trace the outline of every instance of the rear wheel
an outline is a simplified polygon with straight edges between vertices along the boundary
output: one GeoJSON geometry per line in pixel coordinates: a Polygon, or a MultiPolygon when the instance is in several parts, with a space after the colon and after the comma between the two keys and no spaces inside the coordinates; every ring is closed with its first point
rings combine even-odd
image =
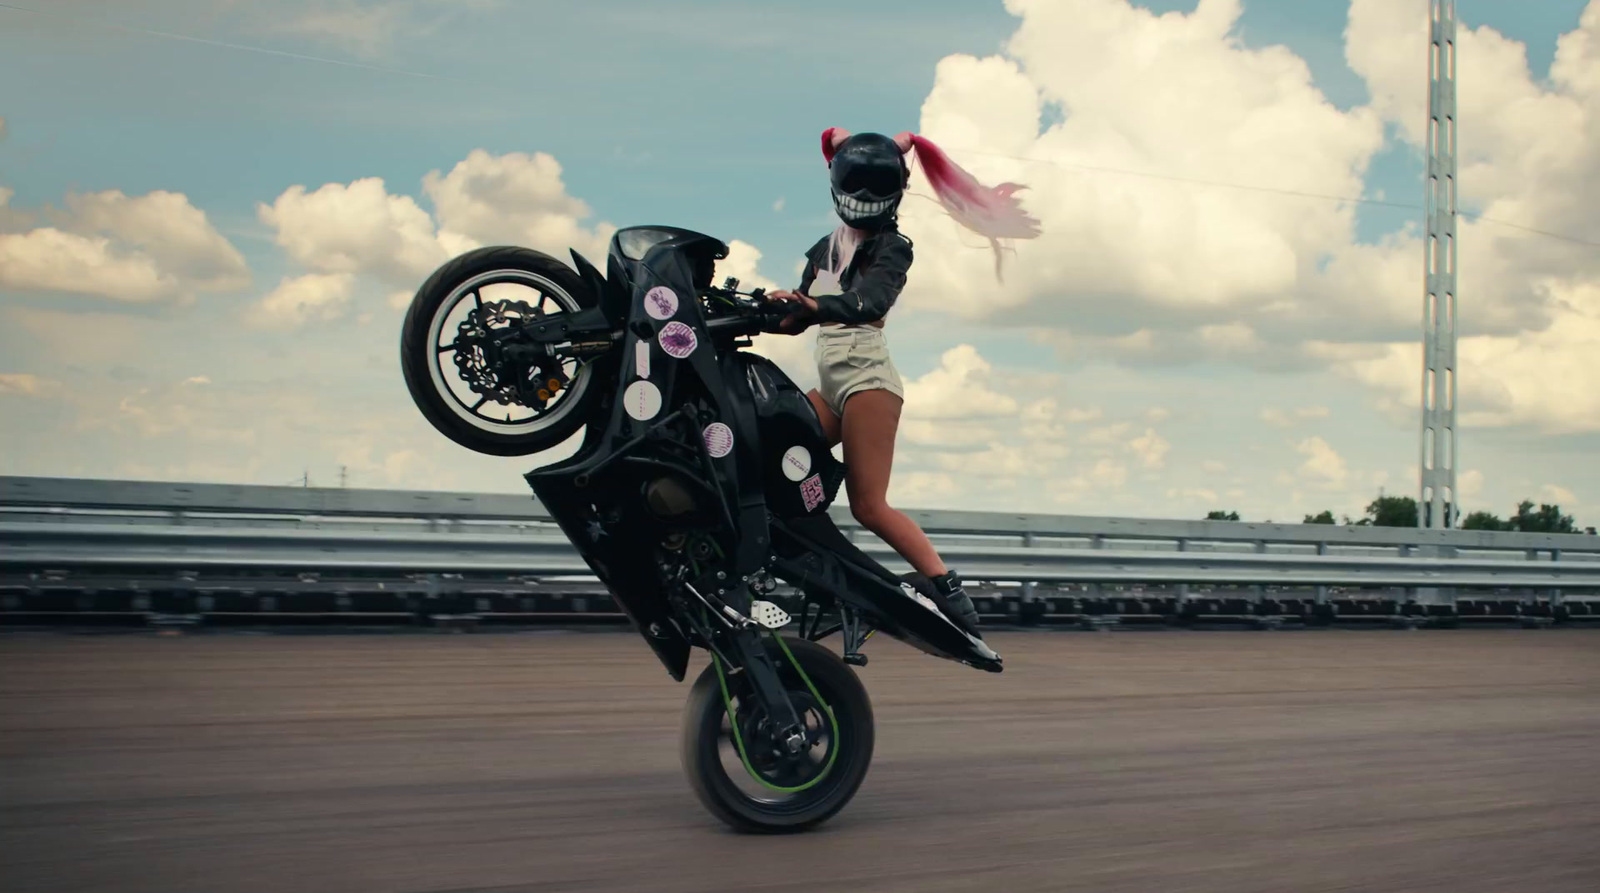
{"type": "Polygon", "coordinates": [[[685,708],[681,752],[684,768],[697,797],[711,813],[738,831],[761,833],[797,832],[809,829],[832,817],[852,799],[865,777],[874,749],[874,725],[870,700],[854,671],[826,647],[804,639],[765,640],[782,682],[804,725],[804,745],[794,754],[768,733],[767,716],[742,683],[743,673],[730,677],[715,656],[693,685],[685,708]]]}
{"type": "Polygon", "coordinates": [[[425,418],[448,439],[477,452],[500,456],[530,455],[558,446],[582,427],[601,394],[595,362],[555,356],[531,360],[510,358],[503,349],[510,329],[530,321],[556,320],[596,305],[598,298],[572,269],[545,253],[518,247],[486,247],[465,253],[436,270],[413,296],[401,332],[401,365],[408,391],[425,418]]]}

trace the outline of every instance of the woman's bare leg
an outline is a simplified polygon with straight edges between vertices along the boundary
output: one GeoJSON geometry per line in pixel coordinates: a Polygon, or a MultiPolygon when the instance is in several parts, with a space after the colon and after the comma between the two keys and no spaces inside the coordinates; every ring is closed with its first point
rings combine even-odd
{"type": "Polygon", "coordinates": [[[945,574],[947,569],[928,537],[914,521],[888,504],[886,497],[893,460],[896,435],[902,407],[902,399],[886,389],[855,392],[846,402],[839,430],[844,448],[844,461],[847,467],[846,486],[851,510],[856,520],[893,548],[920,573],[931,579],[945,574]]]}
{"type": "Polygon", "coordinates": [[[822,397],[817,389],[812,389],[807,395],[817,415],[825,436],[829,449],[840,443],[841,431],[841,421],[839,417],[826,402],[822,397]]]}

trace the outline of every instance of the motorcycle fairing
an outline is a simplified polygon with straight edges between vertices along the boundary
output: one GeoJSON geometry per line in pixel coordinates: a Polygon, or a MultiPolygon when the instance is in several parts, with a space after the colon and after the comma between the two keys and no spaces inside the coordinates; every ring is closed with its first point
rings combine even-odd
{"type": "MultiPolygon", "coordinates": [[[[771,360],[716,343],[698,298],[727,247],[709,236],[671,227],[633,227],[613,236],[601,309],[624,331],[613,387],[598,414],[606,422],[588,425],[581,448],[569,459],[525,474],[525,480],[676,681],[684,680],[691,645],[687,630],[680,628],[665,594],[655,548],[687,530],[710,534],[722,543],[713,564],[726,574],[730,602],[747,611],[749,592],[736,582],[770,565],[771,572],[826,604],[834,597],[865,612],[874,626],[928,653],[998,672],[999,656],[940,614],[908,596],[891,573],[847,541],[826,513],[844,477],[844,467],[833,457],[809,400],[771,360]],[[705,427],[720,420],[734,433],[731,451],[714,458],[705,446],[705,427]],[[626,395],[641,381],[660,391],[659,407],[628,410],[626,395]],[[801,447],[807,456],[798,481],[783,473],[783,461],[791,447],[801,447]],[[661,331],[676,323],[673,347],[684,356],[674,357],[663,348],[661,331]],[[665,288],[674,300],[645,305],[653,290],[665,288]]],[[[587,279],[593,268],[584,263],[579,268],[587,279]]]]}

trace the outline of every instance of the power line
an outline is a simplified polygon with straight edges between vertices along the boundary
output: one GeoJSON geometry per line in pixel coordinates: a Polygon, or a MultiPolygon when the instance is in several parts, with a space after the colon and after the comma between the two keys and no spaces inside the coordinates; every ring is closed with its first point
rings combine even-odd
{"type": "Polygon", "coordinates": [[[49,17],[129,33],[301,60],[431,80],[463,82],[452,77],[294,52],[204,38],[183,34],[120,24],[109,20],[25,7],[7,3],[0,3],[0,9],[49,17]]]}
{"type": "MultiPolygon", "coordinates": [[[[1103,173],[1107,173],[1247,191],[1261,192],[1347,203],[1379,206],[1411,211],[1423,211],[1422,205],[1363,197],[1354,197],[1232,182],[1070,162],[1061,160],[957,148],[949,150],[954,153],[984,156],[1103,173]]],[[[1457,211],[1472,222],[1502,226],[1582,245],[1600,248],[1600,242],[1593,241],[1485,216],[1457,211]]]]}

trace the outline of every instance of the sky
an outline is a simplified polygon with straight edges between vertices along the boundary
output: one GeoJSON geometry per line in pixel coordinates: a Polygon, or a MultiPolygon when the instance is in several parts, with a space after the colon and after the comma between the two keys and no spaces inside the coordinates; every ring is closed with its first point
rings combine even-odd
{"type": "MultiPolygon", "coordinates": [[[[663,222],[708,232],[735,246],[723,269],[753,284],[794,286],[803,250],[834,226],[818,136],[825,127],[925,134],[986,183],[1016,181],[1043,234],[1009,246],[1001,283],[986,245],[933,207],[919,174],[901,213],[916,259],[886,332],[908,391],[890,497],[899,506],[1179,518],[1232,509],[1248,520],[1295,521],[1324,509],[1356,518],[1377,493],[1418,495],[1422,307],[1422,137],[1427,108],[1425,0],[930,0],[874,3],[600,0],[5,0],[0,3],[0,474],[524,492],[521,474],[564,453],[506,459],[467,452],[428,427],[403,388],[396,343],[405,302],[434,268],[471,246],[510,243],[599,260],[615,227],[663,222]]],[[[1558,503],[1582,524],[1600,524],[1600,44],[1600,0],[1459,0],[1459,481],[1461,509],[1511,513],[1519,499],[1558,503]]],[[[763,337],[757,345],[805,387],[816,382],[809,337],[763,337]]]]}

